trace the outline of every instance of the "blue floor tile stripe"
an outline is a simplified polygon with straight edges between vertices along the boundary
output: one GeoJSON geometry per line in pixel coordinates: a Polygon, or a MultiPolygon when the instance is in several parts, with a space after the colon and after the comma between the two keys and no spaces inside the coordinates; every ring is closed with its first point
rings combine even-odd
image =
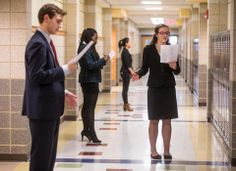
{"type": "MultiPolygon", "coordinates": [[[[119,159],[93,159],[85,158],[81,159],[77,158],[58,158],[57,157],[56,162],[62,162],[66,163],[67,162],[86,163],[98,163],[117,164],[148,164],[148,162],[143,160],[137,160],[119,159]]],[[[214,161],[196,161],[178,160],[167,161],[161,160],[150,160],[150,164],[165,164],[184,165],[195,165],[214,166],[229,166],[229,164],[228,162],[214,161]]]]}

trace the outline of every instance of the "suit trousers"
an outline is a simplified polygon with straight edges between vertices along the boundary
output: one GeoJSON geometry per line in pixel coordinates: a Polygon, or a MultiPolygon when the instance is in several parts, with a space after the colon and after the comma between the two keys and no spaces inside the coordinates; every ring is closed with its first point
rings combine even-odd
{"type": "Polygon", "coordinates": [[[42,120],[30,119],[29,121],[32,140],[31,150],[30,155],[30,171],[53,171],[54,166],[56,158],[57,148],[58,137],[60,121],[59,119],[53,120],[42,120]]]}
{"type": "Polygon", "coordinates": [[[131,77],[130,79],[130,74],[126,72],[121,72],[121,76],[123,81],[122,96],[124,103],[128,103],[128,93],[130,81],[131,77]]]}
{"type": "Polygon", "coordinates": [[[99,90],[98,83],[85,83],[81,84],[82,88],[84,101],[81,114],[82,116],[83,123],[84,129],[84,131],[88,131],[92,133],[90,134],[95,134],[94,117],[95,117],[94,114],[97,101],[98,97],[99,90]]]}

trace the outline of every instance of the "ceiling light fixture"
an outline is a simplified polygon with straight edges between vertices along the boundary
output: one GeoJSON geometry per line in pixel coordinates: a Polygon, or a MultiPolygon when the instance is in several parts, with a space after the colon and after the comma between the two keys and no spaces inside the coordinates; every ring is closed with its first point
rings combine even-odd
{"type": "Polygon", "coordinates": [[[165,22],[164,23],[164,18],[154,17],[153,18],[152,16],[151,21],[153,25],[164,24],[165,22]]]}
{"type": "Polygon", "coordinates": [[[147,7],[144,9],[149,10],[162,10],[164,8],[160,7],[147,7]]]}
{"type": "Polygon", "coordinates": [[[163,3],[160,1],[141,1],[142,4],[147,5],[159,5],[163,3]]]}

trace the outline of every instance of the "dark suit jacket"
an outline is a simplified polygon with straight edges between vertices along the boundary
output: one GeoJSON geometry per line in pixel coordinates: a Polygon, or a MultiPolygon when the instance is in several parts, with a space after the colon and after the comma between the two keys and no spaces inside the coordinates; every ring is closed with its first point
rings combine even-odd
{"type": "Polygon", "coordinates": [[[123,48],[123,50],[121,54],[122,65],[120,71],[121,72],[129,73],[129,72],[128,68],[132,68],[132,57],[128,50],[129,49],[123,48]]]}
{"type": "Polygon", "coordinates": [[[64,80],[65,78],[63,70],[61,67],[55,65],[54,58],[50,46],[45,38],[40,31],[37,30],[28,43],[26,48],[25,57],[25,71],[26,73],[25,88],[22,113],[23,115],[27,115],[30,119],[58,119],[63,114],[64,110],[64,80]]]}
{"type": "Polygon", "coordinates": [[[160,63],[160,57],[155,45],[149,45],[145,47],[143,53],[143,61],[142,68],[136,73],[141,77],[147,73],[149,69],[150,72],[147,85],[150,87],[172,87],[176,85],[175,80],[173,73],[177,75],[178,74],[180,73],[180,69],[178,61],[177,64],[177,68],[178,69],[174,70],[168,66],[170,65],[164,63],[160,63]]]}
{"type": "MultiPolygon", "coordinates": [[[[79,62],[81,68],[79,76],[79,82],[82,83],[97,83],[101,82],[101,70],[106,63],[106,61],[102,58],[100,59],[99,55],[90,48],[80,59],[79,62]]],[[[86,48],[86,44],[81,44],[78,50],[78,54],[85,46],[86,48]]]]}

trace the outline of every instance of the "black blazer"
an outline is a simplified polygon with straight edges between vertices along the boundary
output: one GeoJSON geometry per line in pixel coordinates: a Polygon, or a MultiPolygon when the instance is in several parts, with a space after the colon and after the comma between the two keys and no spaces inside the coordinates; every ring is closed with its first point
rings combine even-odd
{"type": "Polygon", "coordinates": [[[122,65],[120,71],[121,72],[129,73],[129,72],[128,68],[132,68],[132,57],[128,50],[129,49],[123,48],[121,55],[122,65]]]}
{"type": "Polygon", "coordinates": [[[63,69],[55,64],[53,55],[49,45],[46,39],[41,32],[37,30],[28,43],[26,48],[25,57],[25,71],[26,75],[24,96],[22,114],[27,116],[31,119],[59,119],[64,111],[64,81],[65,77],[64,74],[63,69]]]}
{"type": "Polygon", "coordinates": [[[145,47],[143,53],[143,61],[142,68],[136,73],[141,77],[147,73],[149,70],[150,72],[147,85],[150,87],[172,87],[176,85],[175,79],[173,73],[177,75],[178,74],[180,73],[180,69],[178,61],[177,64],[177,68],[178,69],[174,70],[168,66],[170,65],[164,63],[160,63],[160,57],[155,45],[149,45],[145,47]]]}
{"type": "MultiPolygon", "coordinates": [[[[101,70],[106,63],[106,61],[102,58],[98,57],[100,56],[90,48],[80,59],[79,62],[81,69],[79,75],[79,82],[82,83],[97,83],[101,82],[102,78],[101,77],[101,70]]],[[[87,45],[85,44],[81,44],[78,50],[78,53],[87,45]]]]}

